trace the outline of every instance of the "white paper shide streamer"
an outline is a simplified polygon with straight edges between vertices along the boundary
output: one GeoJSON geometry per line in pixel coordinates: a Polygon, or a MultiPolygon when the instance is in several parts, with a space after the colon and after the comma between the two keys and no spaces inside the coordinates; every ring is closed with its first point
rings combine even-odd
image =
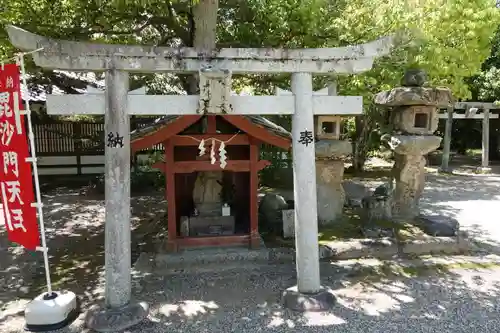
{"type": "Polygon", "coordinates": [[[210,156],[212,166],[214,163],[215,165],[216,160],[215,153],[215,139],[212,139],[212,142],[210,156]]]}
{"type": "Polygon", "coordinates": [[[199,152],[198,154],[200,157],[205,155],[207,149],[205,145],[206,141],[211,141],[210,158],[211,164],[214,165],[217,161],[217,155],[219,160],[220,166],[223,170],[227,165],[227,154],[226,147],[227,143],[228,143],[240,133],[236,133],[235,135],[225,142],[214,138],[205,139],[199,140],[193,137],[190,137],[194,140],[199,142],[198,148],[199,152]],[[218,150],[218,155],[216,152],[216,145],[217,140],[220,144],[218,150]]]}
{"type": "Polygon", "coordinates": [[[227,164],[226,159],[227,159],[226,154],[225,146],[224,142],[221,142],[219,149],[219,153],[220,167],[224,169],[227,164]]]}
{"type": "Polygon", "coordinates": [[[199,156],[203,156],[206,152],[205,144],[205,140],[201,140],[199,146],[198,145],[199,152],[199,156]]]}

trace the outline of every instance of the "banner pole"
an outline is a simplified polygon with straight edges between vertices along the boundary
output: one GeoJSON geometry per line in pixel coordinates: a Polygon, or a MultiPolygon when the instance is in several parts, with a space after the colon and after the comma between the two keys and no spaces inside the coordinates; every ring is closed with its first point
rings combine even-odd
{"type": "Polygon", "coordinates": [[[36,195],[37,202],[31,205],[36,207],[38,211],[38,217],[40,225],[42,248],[45,270],[48,295],[52,295],[52,289],[48,255],[48,249],[46,243],[46,239],[42,206],[43,207],[39,182],[38,173],[36,153],[35,146],[35,142],[32,125],[31,117],[29,89],[27,84],[24,60],[24,54],[20,53],[18,56],[19,63],[21,70],[21,79],[28,95],[25,102],[25,112],[28,124],[28,136],[30,144],[31,158],[27,159],[32,163],[36,195]]]}

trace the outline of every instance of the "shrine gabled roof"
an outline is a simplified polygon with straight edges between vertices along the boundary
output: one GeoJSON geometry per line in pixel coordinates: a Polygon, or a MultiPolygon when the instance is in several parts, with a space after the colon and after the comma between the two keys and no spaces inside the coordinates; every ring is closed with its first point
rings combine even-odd
{"type": "MultiPolygon", "coordinates": [[[[137,140],[142,137],[157,131],[165,127],[171,123],[183,116],[166,115],[151,121],[151,123],[143,126],[131,132],[131,141],[137,140]]],[[[255,115],[249,116],[241,116],[252,122],[256,126],[261,127],[265,129],[269,132],[273,134],[287,139],[291,139],[291,133],[282,127],[263,117],[255,115]]]]}

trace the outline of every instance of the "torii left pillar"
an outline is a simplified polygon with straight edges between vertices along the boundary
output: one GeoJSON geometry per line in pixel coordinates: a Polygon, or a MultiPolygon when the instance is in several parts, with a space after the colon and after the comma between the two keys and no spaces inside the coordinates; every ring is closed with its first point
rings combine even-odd
{"type": "Polygon", "coordinates": [[[87,327],[99,332],[115,332],[124,330],[144,320],[148,314],[148,304],[131,302],[131,244],[130,211],[130,123],[128,109],[129,76],[127,72],[118,70],[110,70],[106,72],[105,111],[105,194],[106,201],[105,210],[105,307],[93,312],[89,312],[86,321],[87,327]]]}

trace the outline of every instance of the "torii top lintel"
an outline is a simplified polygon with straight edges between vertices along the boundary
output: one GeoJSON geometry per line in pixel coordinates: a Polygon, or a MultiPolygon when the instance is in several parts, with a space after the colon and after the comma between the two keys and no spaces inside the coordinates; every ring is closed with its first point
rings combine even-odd
{"type": "Polygon", "coordinates": [[[197,72],[202,68],[208,65],[218,68],[223,68],[235,73],[276,73],[280,72],[339,73],[358,73],[372,69],[374,58],[389,54],[393,44],[394,36],[388,36],[368,43],[345,47],[306,49],[241,48],[226,48],[215,50],[211,52],[201,52],[194,48],[176,48],[145,46],[106,44],[57,40],[31,33],[18,27],[8,25],[6,29],[13,45],[20,49],[30,51],[42,48],[44,49],[33,54],[34,61],[39,66],[43,68],[79,71],[101,71],[109,69],[116,69],[134,72],[197,72]]]}

